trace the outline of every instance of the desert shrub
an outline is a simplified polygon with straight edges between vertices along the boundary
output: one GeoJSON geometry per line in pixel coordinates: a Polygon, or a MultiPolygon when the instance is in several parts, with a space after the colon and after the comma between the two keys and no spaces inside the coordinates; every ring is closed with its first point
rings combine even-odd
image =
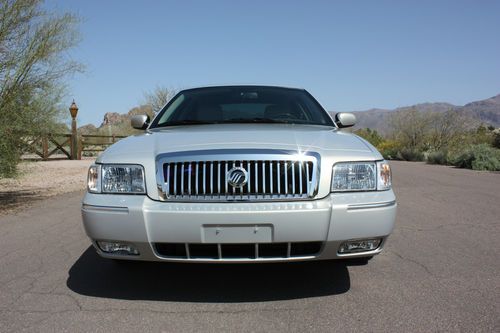
{"type": "Polygon", "coordinates": [[[396,141],[392,140],[383,140],[378,146],[377,144],[377,148],[382,155],[383,155],[385,159],[392,160],[397,159],[397,157],[399,149],[399,145],[396,141]]]}
{"type": "Polygon", "coordinates": [[[492,143],[493,147],[498,148],[500,148],[500,128],[495,130],[494,129],[493,134],[494,138],[492,143]]]}
{"type": "Polygon", "coordinates": [[[477,145],[472,145],[460,152],[455,153],[455,155],[450,158],[451,163],[456,166],[462,168],[466,168],[478,170],[500,171],[500,149],[494,148],[486,144],[479,144],[477,145]]]}
{"type": "Polygon", "coordinates": [[[493,130],[483,125],[481,125],[476,129],[468,132],[467,134],[467,138],[466,142],[467,142],[473,145],[486,144],[492,145],[494,139],[493,130]]]}
{"type": "Polygon", "coordinates": [[[363,138],[369,142],[374,146],[377,146],[381,144],[384,140],[382,136],[376,131],[378,130],[373,130],[369,128],[365,128],[363,129],[359,129],[353,132],[357,135],[363,138]]]}
{"type": "Polygon", "coordinates": [[[17,169],[16,168],[18,162],[20,158],[19,150],[16,145],[16,142],[7,136],[0,140],[0,178],[5,177],[15,177],[17,169]]]}
{"type": "Polygon", "coordinates": [[[420,150],[408,148],[404,148],[398,151],[398,159],[400,159],[406,161],[423,161],[424,159],[424,155],[420,150]]]}
{"type": "Polygon", "coordinates": [[[437,164],[444,165],[448,164],[448,154],[446,150],[439,150],[437,151],[433,151],[428,153],[426,159],[427,163],[432,164],[437,164]]]}

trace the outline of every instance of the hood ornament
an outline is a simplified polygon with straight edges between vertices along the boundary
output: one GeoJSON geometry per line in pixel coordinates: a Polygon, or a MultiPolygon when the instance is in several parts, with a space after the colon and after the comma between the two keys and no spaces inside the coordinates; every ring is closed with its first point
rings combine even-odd
{"type": "Polygon", "coordinates": [[[242,167],[234,167],[227,172],[226,177],[227,183],[235,188],[242,188],[247,183],[248,179],[248,171],[246,170],[242,167]]]}

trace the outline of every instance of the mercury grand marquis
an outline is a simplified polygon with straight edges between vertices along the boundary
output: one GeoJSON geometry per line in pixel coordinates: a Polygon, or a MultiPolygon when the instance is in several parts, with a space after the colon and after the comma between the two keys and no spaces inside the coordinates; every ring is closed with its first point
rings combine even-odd
{"type": "Polygon", "coordinates": [[[143,132],[115,143],[99,156],[88,172],[87,191],[84,196],[81,209],[85,231],[99,255],[105,258],[154,261],[219,263],[253,263],[334,259],[367,259],[381,252],[394,227],[397,204],[392,188],[390,166],[370,143],[344,129],[355,125],[355,115],[348,113],[337,113],[333,119],[306,90],[264,86],[218,86],[183,90],[168,102],[152,121],[145,115],[134,116],[131,121],[133,127],[143,132]]]}

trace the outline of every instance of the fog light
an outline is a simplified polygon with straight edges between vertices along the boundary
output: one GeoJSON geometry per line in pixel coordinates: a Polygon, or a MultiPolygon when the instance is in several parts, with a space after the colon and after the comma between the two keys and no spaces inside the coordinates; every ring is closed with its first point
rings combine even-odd
{"type": "Polygon", "coordinates": [[[342,243],[340,247],[339,248],[338,252],[342,254],[351,253],[370,251],[374,250],[378,248],[382,240],[383,239],[377,238],[379,239],[366,239],[349,241],[342,243]]]}
{"type": "Polygon", "coordinates": [[[127,255],[139,255],[139,251],[132,245],[123,243],[111,242],[102,241],[98,241],[97,243],[99,247],[103,252],[112,254],[127,255]]]}

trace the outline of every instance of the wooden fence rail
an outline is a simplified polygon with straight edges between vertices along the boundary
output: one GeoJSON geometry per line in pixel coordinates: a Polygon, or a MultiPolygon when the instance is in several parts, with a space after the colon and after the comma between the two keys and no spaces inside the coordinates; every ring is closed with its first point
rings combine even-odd
{"type": "Polygon", "coordinates": [[[101,152],[105,150],[105,149],[119,140],[127,136],[122,136],[112,135],[108,136],[104,135],[80,135],[78,143],[78,158],[81,159],[82,154],[101,152]]]}
{"type": "Polygon", "coordinates": [[[90,156],[103,151],[108,147],[126,136],[114,135],[78,135],[76,142],[77,142],[77,153],[73,156],[73,147],[72,142],[73,138],[72,134],[50,133],[48,134],[30,135],[26,135],[23,140],[21,149],[26,154],[33,154],[39,157],[43,160],[48,160],[51,156],[58,155],[59,158],[70,159],[76,155],[76,159],[81,159],[82,155],[90,155],[90,156]]]}

